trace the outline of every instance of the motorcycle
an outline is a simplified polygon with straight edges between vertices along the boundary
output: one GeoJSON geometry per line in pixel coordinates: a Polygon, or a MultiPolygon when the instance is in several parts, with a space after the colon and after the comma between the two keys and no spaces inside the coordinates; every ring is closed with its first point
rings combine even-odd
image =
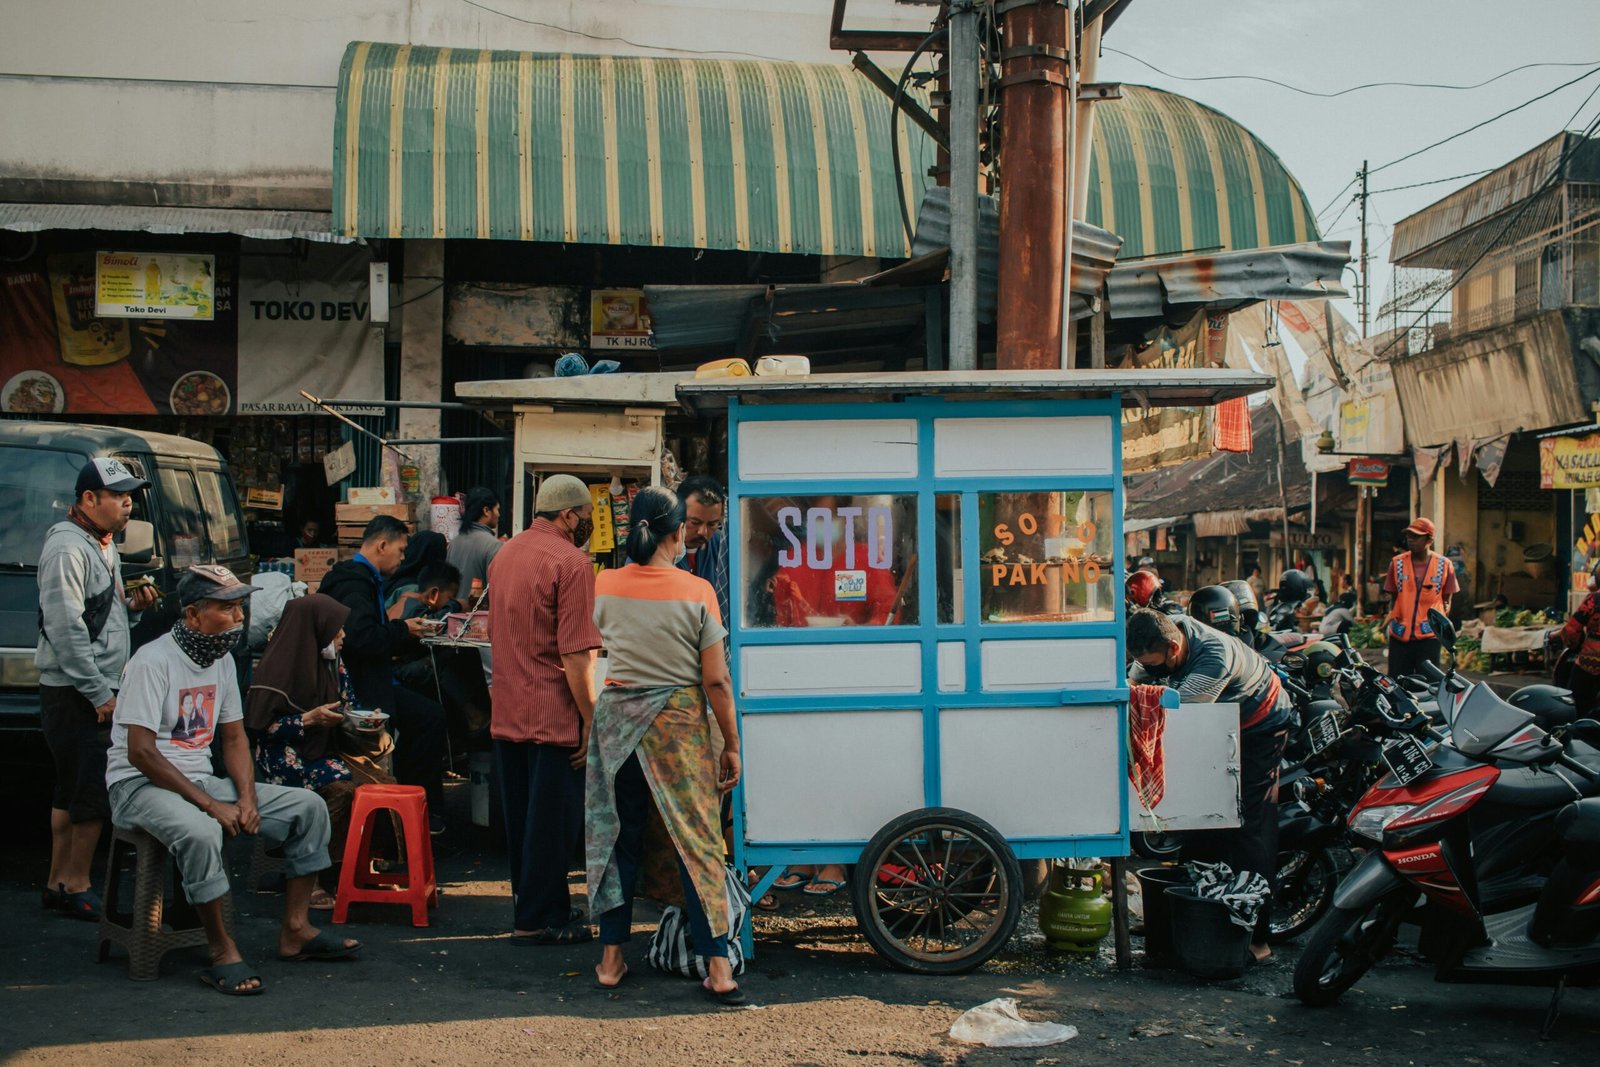
{"type": "MultiPolygon", "coordinates": [[[[1450,735],[1429,724],[1394,723],[1412,734],[1385,744],[1382,756],[1387,772],[1350,812],[1349,829],[1372,847],[1336,891],[1331,908],[1315,928],[1294,973],[1294,993],[1308,1006],[1330,1005],[1393,948],[1401,922],[1421,922],[1421,949],[1442,982],[1554,983],[1555,988],[1543,1032],[1554,1025],[1566,983],[1600,983],[1600,747],[1600,722],[1583,719],[1549,732],[1531,714],[1502,700],[1489,689],[1433,667],[1450,735]]],[[[1436,610],[1429,616],[1448,648],[1454,645],[1454,629],[1436,610]]]]}

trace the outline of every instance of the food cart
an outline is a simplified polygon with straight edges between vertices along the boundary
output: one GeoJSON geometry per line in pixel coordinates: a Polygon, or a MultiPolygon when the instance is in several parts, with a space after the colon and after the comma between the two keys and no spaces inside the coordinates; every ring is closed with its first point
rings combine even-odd
{"type": "Polygon", "coordinates": [[[523,443],[550,439],[538,421],[577,407],[588,425],[617,425],[640,390],[707,420],[727,419],[731,618],[728,622],[745,772],[733,804],[736,866],[766,870],[752,892],[759,897],[790,865],[855,864],[849,890],[862,933],[891,964],[921,973],[960,973],[977,967],[1005,944],[1017,924],[1024,890],[1019,860],[1127,856],[1130,830],[1237,826],[1238,718],[1233,705],[1189,707],[1169,720],[1168,745],[1184,755],[1166,766],[1167,795],[1153,813],[1130,812],[1124,645],[1121,426],[1127,409],[1205,405],[1267,389],[1272,379],[1246,371],[912,372],[698,380],[681,375],[462,384],[462,398],[519,407],[517,453],[527,490],[542,471],[600,474],[649,455],[650,442],[626,438],[609,454],[602,433],[571,458],[523,443]]]}

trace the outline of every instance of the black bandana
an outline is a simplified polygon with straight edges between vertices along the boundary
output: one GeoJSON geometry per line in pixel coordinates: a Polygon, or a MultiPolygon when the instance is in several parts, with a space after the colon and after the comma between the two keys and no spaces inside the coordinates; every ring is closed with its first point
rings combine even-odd
{"type": "Polygon", "coordinates": [[[205,668],[232,651],[241,636],[242,628],[230,629],[219,634],[207,635],[189,627],[181,619],[174,624],[172,633],[176,642],[185,654],[199,667],[205,668]]]}

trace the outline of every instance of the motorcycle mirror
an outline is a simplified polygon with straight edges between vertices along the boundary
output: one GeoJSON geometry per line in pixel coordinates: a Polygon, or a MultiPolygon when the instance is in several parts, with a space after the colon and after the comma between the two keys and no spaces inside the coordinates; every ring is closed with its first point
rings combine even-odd
{"type": "Polygon", "coordinates": [[[1436,608],[1428,610],[1428,620],[1435,633],[1438,634],[1444,648],[1454,651],[1457,636],[1454,626],[1446,616],[1436,608]]]}
{"type": "Polygon", "coordinates": [[[1284,655],[1281,662],[1284,667],[1293,671],[1302,671],[1306,665],[1306,658],[1303,654],[1297,653],[1289,653],[1284,655]]]}

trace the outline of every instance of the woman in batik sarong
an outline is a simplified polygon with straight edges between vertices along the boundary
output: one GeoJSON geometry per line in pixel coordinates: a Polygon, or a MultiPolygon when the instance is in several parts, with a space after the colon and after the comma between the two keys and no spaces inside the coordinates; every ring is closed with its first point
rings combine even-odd
{"type": "Polygon", "coordinates": [[[633,500],[626,550],[631,564],[597,576],[595,618],[609,659],[606,686],[597,703],[588,746],[586,823],[587,879],[591,913],[598,918],[603,954],[595,974],[602,989],[617,986],[628,973],[622,946],[630,939],[632,898],[642,872],[670,903],[682,903],[696,954],[706,961],[705,993],[722,1004],[744,1002],[728,960],[728,939],[733,936],[725,886],[724,849],[719,816],[720,796],[738,784],[741,765],[730,678],[722,644],[727,634],[712,585],[675,565],[684,552],[684,506],[670,490],[651,486],[633,500]],[[707,702],[725,745],[719,762],[713,756],[707,702]]]}

